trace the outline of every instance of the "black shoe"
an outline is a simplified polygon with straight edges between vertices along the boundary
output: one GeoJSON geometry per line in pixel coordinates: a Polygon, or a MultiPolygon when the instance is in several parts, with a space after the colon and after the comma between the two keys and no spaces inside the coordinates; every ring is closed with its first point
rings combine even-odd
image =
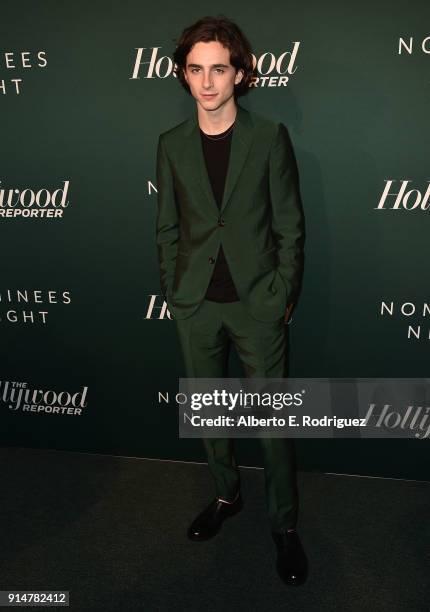
{"type": "Polygon", "coordinates": [[[226,503],[219,500],[219,498],[215,498],[206,509],[201,512],[192,523],[187,532],[188,538],[194,541],[201,541],[209,539],[217,534],[224,520],[229,517],[233,516],[241,510],[243,506],[241,495],[239,492],[234,502],[230,503],[226,503]]]}
{"type": "Polygon", "coordinates": [[[286,585],[296,586],[304,583],[307,577],[307,572],[308,568],[307,559],[298,535],[296,531],[288,532],[286,529],[279,532],[272,532],[272,537],[275,542],[277,550],[277,572],[286,585]]]}

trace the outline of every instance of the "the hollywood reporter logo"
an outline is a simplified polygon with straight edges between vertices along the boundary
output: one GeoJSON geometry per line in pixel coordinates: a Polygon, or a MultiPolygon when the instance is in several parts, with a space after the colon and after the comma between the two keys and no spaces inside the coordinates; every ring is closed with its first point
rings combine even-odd
{"type": "MultiPolygon", "coordinates": [[[[278,56],[271,52],[264,52],[258,57],[252,54],[254,68],[255,68],[258,75],[250,82],[250,87],[277,87],[287,85],[290,76],[296,72],[297,68],[295,64],[300,44],[298,41],[293,43],[291,51],[285,51],[278,56]]],[[[131,79],[141,79],[139,78],[152,79],[157,78],[164,79],[171,76],[176,77],[173,71],[174,63],[171,57],[159,54],[160,47],[150,47],[148,48],[136,48],[136,54],[134,66],[131,79]]]]}
{"type": "Polygon", "coordinates": [[[385,180],[386,184],[378,204],[374,210],[386,210],[386,209],[411,211],[412,210],[420,210],[425,211],[429,209],[430,205],[430,180],[425,191],[415,188],[409,188],[410,180],[403,180],[399,181],[393,180],[385,180]]]}
{"type": "Polygon", "coordinates": [[[30,388],[26,382],[4,381],[0,381],[0,401],[6,404],[11,411],[18,412],[26,412],[63,415],[79,416],[83,414],[83,410],[87,407],[86,396],[87,398],[88,387],[84,386],[81,391],[73,393],[64,390],[59,392],[52,390],[34,389],[30,388]]]}
{"type": "Polygon", "coordinates": [[[37,190],[29,187],[24,189],[12,188],[5,188],[1,186],[2,182],[0,180],[0,218],[63,218],[64,210],[69,206],[68,193],[70,181],[65,179],[62,188],[51,190],[44,188],[37,190]]]}

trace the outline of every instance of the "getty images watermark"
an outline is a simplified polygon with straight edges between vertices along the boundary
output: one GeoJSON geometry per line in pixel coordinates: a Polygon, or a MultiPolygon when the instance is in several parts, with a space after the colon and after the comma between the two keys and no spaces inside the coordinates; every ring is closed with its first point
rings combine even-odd
{"type": "Polygon", "coordinates": [[[239,378],[181,378],[179,382],[179,391],[172,400],[168,394],[159,393],[159,402],[176,402],[179,410],[179,437],[280,437],[313,438],[349,437],[360,438],[399,438],[430,439],[430,379],[393,379],[349,378],[319,379],[299,378],[293,379],[239,378]]]}

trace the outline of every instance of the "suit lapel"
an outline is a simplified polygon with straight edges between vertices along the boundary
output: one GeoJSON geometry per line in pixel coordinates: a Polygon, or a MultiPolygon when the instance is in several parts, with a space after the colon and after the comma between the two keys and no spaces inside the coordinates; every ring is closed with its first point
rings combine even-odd
{"type": "Polygon", "coordinates": [[[197,112],[190,120],[189,141],[189,147],[186,152],[192,168],[197,169],[196,176],[206,196],[206,200],[217,215],[224,210],[230,200],[233,190],[236,184],[249,152],[253,136],[252,129],[252,122],[248,111],[237,104],[237,110],[234,129],[233,129],[229,162],[222,202],[220,212],[215,200],[206,167],[199,128],[197,112]]]}

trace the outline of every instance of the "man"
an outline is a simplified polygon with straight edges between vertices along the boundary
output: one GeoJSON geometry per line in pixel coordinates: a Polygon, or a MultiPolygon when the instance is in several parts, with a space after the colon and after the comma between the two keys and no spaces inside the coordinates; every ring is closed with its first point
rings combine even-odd
{"type": "MultiPolygon", "coordinates": [[[[234,345],[248,377],[281,378],[285,376],[286,323],[297,296],[303,260],[303,216],[299,193],[297,167],[286,127],[237,105],[237,96],[247,93],[253,74],[251,49],[248,41],[236,24],[225,18],[205,17],[183,31],[174,52],[175,73],[182,85],[196,99],[196,115],[160,135],[157,153],[158,200],[156,230],[162,292],[176,323],[188,378],[222,378],[227,376],[227,363],[230,346],[234,345]]],[[[287,585],[303,584],[307,574],[307,561],[296,529],[298,501],[292,441],[284,438],[261,438],[265,468],[266,500],[273,539],[277,548],[277,571],[287,585]]],[[[242,509],[239,474],[230,438],[204,439],[210,471],[215,483],[217,497],[193,520],[187,536],[194,541],[206,540],[216,534],[224,520],[242,509]]]]}

